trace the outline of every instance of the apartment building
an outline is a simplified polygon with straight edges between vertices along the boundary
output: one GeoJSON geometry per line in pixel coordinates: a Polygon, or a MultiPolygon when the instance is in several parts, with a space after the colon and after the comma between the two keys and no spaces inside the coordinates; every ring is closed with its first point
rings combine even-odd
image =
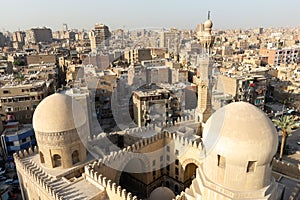
{"type": "Polygon", "coordinates": [[[133,50],[125,51],[124,56],[125,60],[129,63],[141,63],[142,61],[151,60],[152,58],[151,53],[151,49],[131,49],[133,50]]]}
{"type": "Polygon", "coordinates": [[[18,122],[7,122],[6,127],[6,128],[3,132],[0,137],[0,143],[4,153],[4,156],[9,160],[7,161],[12,161],[13,159],[13,153],[23,150],[36,146],[36,141],[34,131],[31,124],[26,124],[22,125],[18,122]]]}
{"type": "Polygon", "coordinates": [[[28,44],[46,43],[48,43],[52,42],[53,37],[52,34],[52,30],[49,28],[43,27],[41,28],[33,28],[29,30],[26,31],[25,43],[28,44]]]}
{"type": "Polygon", "coordinates": [[[157,87],[155,84],[151,84],[145,86],[141,89],[134,92],[133,97],[133,110],[134,120],[136,124],[140,127],[142,126],[146,126],[150,124],[169,123],[175,123],[181,114],[181,106],[178,98],[174,97],[169,90],[157,87]]]}
{"type": "Polygon", "coordinates": [[[93,50],[101,48],[105,46],[109,46],[109,38],[111,35],[110,31],[109,30],[108,26],[107,26],[103,24],[96,24],[93,31],[91,31],[89,35],[91,47],[92,51],[93,50]]]}
{"type": "Polygon", "coordinates": [[[250,103],[262,109],[264,108],[266,92],[267,88],[267,80],[264,76],[256,75],[219,75],[218,78],[217,90],[222,92],[227,95],[230,95],[233,101],[245,101],[250,103]]]}
{"type": "Polygon", "coordinates": [[[7,83],[0,88],[0,113],[4,118],[8,114],[13,114],[20,123],[31,123],[34,110],[42,99],[46,97],[48,93],[48,89],[46,81],[39,80],[37,81],[25,81],[21,83],[17,82],[11,82],[7,83]]]}
{"type": "Polygon", "coordinates": [[[277,66],[281,64],[296,64],[300,63],[300,48],[293,48],[275,49],[261,48],[259,53],[260,53],[261,56],[267,56],[268,58],[267,64],[274,66],[277,66]]]}

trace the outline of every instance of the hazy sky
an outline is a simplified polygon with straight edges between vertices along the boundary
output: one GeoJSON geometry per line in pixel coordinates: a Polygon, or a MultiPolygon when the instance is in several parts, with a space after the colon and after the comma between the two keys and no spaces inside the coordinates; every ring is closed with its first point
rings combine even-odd
{"type": "Polygon", "coordinates": [[[148,28],[151,27],[168,28],[173,27],[187,29],[194,29],[198,23],[206,20],[207,16],[207,11],[211,10],[211,17],[214,23],[214,27],[223,29],[232,28],[276,27],[281,27],[300,26],[300,0],[294,0],[205,0],[207,1],[199,0],[182,1],[174,0],[74,0],[1,0],[0,23],[0,31],[6,30],[13,31],[20,29],[25,30],[34,27],[46,26],[55,30],[62,29],[62,24],[67,23],[69,28],[88,29],[92,29],[95,23],[103,23],[107,25],[112,29],[122,28],[124,25],[126,29],[148,28]]]}

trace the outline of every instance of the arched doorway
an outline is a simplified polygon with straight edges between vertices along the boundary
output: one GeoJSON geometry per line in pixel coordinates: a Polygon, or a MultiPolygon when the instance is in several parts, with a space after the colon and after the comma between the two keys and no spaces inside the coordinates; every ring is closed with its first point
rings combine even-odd
{"type": "Polygon", "coordinates": [[[79,162],[80,162],[79,157],[79,153],[76,149],[72,154],[72,163],[73,165],[79,162]]]}
{"type": "Polygon", "coordinates": [[[184,174],[184,187],[186,188],[190,186],[192,182],[192,181],[196,176],[196,169],[198,168],[197,165],[193,164],[195,163],[191,163],[189,164],[185,167],[184,174]]]}
{"type": "Polygon", "coordinates": [[[127,189],[127,191],[132,193],[132,194],[137,196],[140,200],[141,199],[147,198],[147,172],[142,173],[144,168],[145,170],[145,164],[141,159],[135,158],[129,161],[124,168],[121,174],[119,184],[122,188],[127,189]],[[140,173],[135,173],[135,172],[139,172],[140,173]]]}
{"type": "Polygon", "coordinates": [[[62,163],[61,162],[61,156],[57,154],[56,153],[53,157],[53,165],[54,163],[53,167],[60,167],[62,163]]]}

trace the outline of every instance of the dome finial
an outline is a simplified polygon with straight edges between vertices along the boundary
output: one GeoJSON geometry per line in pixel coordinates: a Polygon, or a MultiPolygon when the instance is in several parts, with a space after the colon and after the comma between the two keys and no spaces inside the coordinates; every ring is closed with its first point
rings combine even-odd
{"type": "Polygon", "coordinates": [[[208,20],[210,20],[210,11],[208,11],[208,20]]]}

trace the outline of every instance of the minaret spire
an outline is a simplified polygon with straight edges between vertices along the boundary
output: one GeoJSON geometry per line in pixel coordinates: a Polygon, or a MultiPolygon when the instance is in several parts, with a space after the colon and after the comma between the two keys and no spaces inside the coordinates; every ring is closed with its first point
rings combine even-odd
{"type": "Polygon", "coordinates": [[[208,18],[205,22],[203,26],[204,26],[204,30],[199,34],[200,43],[202,46],[203,52],[204,54],[199,58],[200,64],[199,68],[200,70],[200,76],[198,80],[198,103],[196,111],[196,115],[197,117],[196,121],[201,123],[205,123],[212,113],[211,97],[212,93],[212,68],[211,51],[214,41],[214,37],[212,33],[212,29],[213,25],[212,21],[210,19],[210,11],[208,11],[208,18]]]}

